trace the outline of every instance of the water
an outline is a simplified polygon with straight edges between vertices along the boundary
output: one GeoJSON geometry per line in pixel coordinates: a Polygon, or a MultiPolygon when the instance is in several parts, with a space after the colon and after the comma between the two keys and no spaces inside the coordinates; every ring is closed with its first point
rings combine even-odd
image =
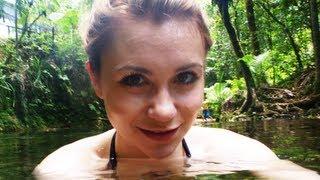
{"type": "MultiPolygon", "coordinates": [[[[288,159],[302,166],[313,170],[320,173],[320,120],[269,120],[267,121],[225,123],[200,123],[201,126],[216,127],[226,128],[244,135],[257,139],[265,144],[269,147],[282,159],[288,159]]],[[[93,135],[103,132],[99,130],[77,129],[79,130],[60,130],[52,132],[30,133],[22,133],[0,134],[0,179],[19,179],[32,178],[31,172],[36,165],[45,157],[59,147],[84,137],[93,135]]],[[[236,164],[221,164],[191,161],[186,163],[183,169],[177,169],[170,171],[161,171],[143,174],[139,177],[146,179],[161,179],[165,178],[176,179],[194,179],[195,176],[198,179],[254,179],[258,177],[252,172],[237,168],[244,165],[240,163],[236,164]]],[[[104,172],[100,172],[99,177],[113,177],[116,175],[111,170],[104,172]]],[[[138,172],[134,170],[131,172],[138,172]]]]}

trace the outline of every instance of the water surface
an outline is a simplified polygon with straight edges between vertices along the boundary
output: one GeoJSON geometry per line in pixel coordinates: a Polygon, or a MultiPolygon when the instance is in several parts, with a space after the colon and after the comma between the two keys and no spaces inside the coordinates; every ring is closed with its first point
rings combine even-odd
{"type": "MultiPolygon", "coordinates": [[[[272,149],[282,159],[287,159],[307,168],[314,170],[320,173],[320,120],[267,120],[265,121],[235,122],[233,123],[200,123],[201,126],[226,128],[253,138],[262,142],[272,149]]],[[[64,129],[51,132],[20,133],[0,134],[0,179],[19,179],[32,178],[31,173],[33,169],[42,159],[55,150],[60,147],[76,140],[103,132],[102,130],[90,130],[89,126],[88,129],[64,129]]],[[[218,168],[222,166],[225,169],[230,168],[230,172],[235,167],[239,165],[235,164],[228,165],[210,164],[191,162],[182,173],[160,172],[155,172],[144,174],[141,178],[148,179],[160,179],[164,178],[181,179],[194,179],[195,176],[198,179],[254,179],[258,177],[251,172],[244,170],[234,171],[234,173],[214,171],[207,172],[205,167],[218,168]],[[200,168],[195,170],[195,166],[200,168]]],[[[105,177],[113,177],[113,172],[106,172],[105,177]]],[[[208,137],[208,141],[213,141],[215,140],[208,137]]]]}

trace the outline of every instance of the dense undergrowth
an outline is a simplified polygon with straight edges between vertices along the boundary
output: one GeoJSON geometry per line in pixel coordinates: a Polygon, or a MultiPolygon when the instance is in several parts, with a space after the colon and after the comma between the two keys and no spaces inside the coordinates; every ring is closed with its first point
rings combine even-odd
{"type": "Polygon", "coordinates": [[[15,49],[15,44],[13,40],[1,41],[0,47],[0,131],[7,131],[29,129],[45,129],[49,127],[65,127],[86,125],[95,123],[98,118],[105,117],[102,106],[99,101],[94,95],[86,72],[84,66],[85,57],[79,39],[71,43],[63,37],[58,38],[55,43],[48,41],[50,34],[43,33],[41,34],[32,34],[22,42],[15,49]]]}
{"type": "Polygon", "coordinates": [[[205,89],[206,95],[205,105],[211,110],[213,119],[219,121],[239,121],[253,119],[269,119],[274,118],[295,119],[299,118],[312,119],[320,119],[320,95],[313,92],[313,84],[315,77],[315,69],[307,69],[298,75],[293,75],[276,85],[270,85],[267,82],[265,85],[258,88],[256,94],[257,98],[256,103],[256,107],[245,113],[240,113],[239,110],[245,98],[246,90],[244,80],[240,79],[228,80],[224,83],[216,83],[208,88],[205,89]]]}
{"type": "MultiPolygon", "coordinates": [[[[248,18],[247,13],[249,1],[229,1],[223,13],[219,7],[223,1],[201,1],[200,5],[208,12],[209,31],[214,42],[206,61],[206,75],[204,108],[208,108],[211,112],[213,119],[227,121],[245,120],[250,117],[260,119],[280,117],[291,117],[304,116],[310,118],[320,118],[319,109],[320,95],[315,92],[316,72],[320,72],[316,59],[312,36],[310,4],[306,1],[266,1],[258,0],[250,5],[256,19],[248,18]],[[254,101],[252,107],[246,113],[240,113],[241,107],[247,98],[247,85],[243,77],[245,73],[240,72],[239,60],[247,65],[249,71],[252,75],[251,82],[255,87],[254,101]],[[234,30],[233,37],[238,43],[238,47],[244,56],[239,57],[230,35],[230,29],[234,30]],[[248,22],[253,20],[255,24],[254,33],[248,22]],[[229,27],[224,23],[229,20],[229,27]]],[[[72,1],[60,0],[50,2],[41,0],[33,2],[25,0],[21,0],[17,6],[18,16],[18,25],[25,32],[18,35],[18,43],[14,39],[0,40],[0,131],[9,131],[31,129],[45,129],[55,127],[94,126],[103,127],[105,116],[103,105],[95,96],[84,68],[84,63],[87,58],[83,50],[78,31],[79,18],[92,6],[92,1],[82,1],[77,4],[72,1]],[[34,33],[34,25],[53,28],[51,32],[34,33]]],[[[0,10],[5,2],[0,1],[0,10]]]]}

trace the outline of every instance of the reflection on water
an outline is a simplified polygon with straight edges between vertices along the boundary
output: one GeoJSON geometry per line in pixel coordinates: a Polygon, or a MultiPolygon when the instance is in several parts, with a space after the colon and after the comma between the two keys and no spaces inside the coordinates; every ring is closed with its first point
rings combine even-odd
{"type": "MultiPolygon", "coordinates": [[[[229,123],[225,124],[221,123],[203,123],[202,126],[217,127],[226,128],[245,135],[259,140],[274,150],[281,159],[288,159],[304,167],[320,172],[320,120],[270,120],[268,121],[244,122],[229,123]]],[[[84,137],[100,133],[102,131],[74,130],[60,130],[55,132],[30,133],[18,134],[0,134],[0,178],[9,179],[23,179],[27,177],[32,177],[31,173],[33,169],[44,157],[63,145],[84,137]]],[[[142,178],[147,179],[161,179],[170,177],[170,179],[192,179],[196,176],[197,179],[242,179],[246,178],[253,179],[257,177],[257,173],[246,171],[247,166],[258,168],[259,164],[239,162],[228,164],[218,164],[220,163],[197,161],[193,160],[188,162],[183,166],[172,167],[171,171],[163,170],[159,169],[152,172],[142,174],[142,178]]],[[[101,171],[93,175],[103,177],[114,177],[120,174],[113,171],[101,171]]],[[[144,162],[142,166],[133,171],[123,165],[123,172],[132,173],[139,172],[138,169],[143,169],[144,162]]],[[[86,174],[91,176],[94,174],[86,174]]]]}
{"type": "Polygon", "coordinates": [[[320,179],[320,176],[315,172],[303,168],[285,160],[280,160],[265,162],[246,162],[242,161],[226,163],[208,162],[200,160],[186,159],[176,159],[169,161],[162,162],[158,160],[125,159],[121,159],[118,163],[117,169],[115,170],[77,171],[67,170],[64,172],[52,172],[42,173],[41,176],[37,176],[37,179],[107,179],[182,179],[261,179],[269,178],[274,179],[302,179],[304,178],[309,180],[316,179],[320,179]]]}
{"type": "Polygon", "coordinates": [[[281,120],[257,121],[238,122],[225,124],[203,124],[204,126],[219,127],[232,130],[232,131],[248,136],[252,138],[257,139],[265,144],[270,148],[277,154],[279,158],[284,159],[288,159],[304,167],[320,172],[320,120],[281,120]]]}

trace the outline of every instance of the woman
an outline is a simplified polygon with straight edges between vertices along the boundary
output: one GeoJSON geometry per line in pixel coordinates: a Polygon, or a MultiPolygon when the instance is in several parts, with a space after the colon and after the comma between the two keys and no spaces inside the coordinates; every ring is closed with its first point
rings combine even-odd
{"type": "Polygon", "coordinates": [[[204,159],[216,162],[247,161],[264,162],[278,160],[277,156],[269,149],[260,142],[232,132],[227,130],[210,128],[193,127],[192,125],[201,106],[203,99],[205,58],[211,45],[210,37],[201,12],[192,0],[103,0],[95,3],[84,32],[84,45],[90,60],[85,64],[97,96],[103,100],[108,118],[114,129],[99,135],[83,139],[65,146],[52,153],[41,162],[35,170],[36,174],[44,174],[54,172],[78,172],[90,170],[125,169],[125,160],[132,159],[147,159],[151,170],[146,167],[145,172],[151,171],[155,164],[161,164],[171,170],[175,168],[171,164],[183,164],[185,158],[204,159]]]}

